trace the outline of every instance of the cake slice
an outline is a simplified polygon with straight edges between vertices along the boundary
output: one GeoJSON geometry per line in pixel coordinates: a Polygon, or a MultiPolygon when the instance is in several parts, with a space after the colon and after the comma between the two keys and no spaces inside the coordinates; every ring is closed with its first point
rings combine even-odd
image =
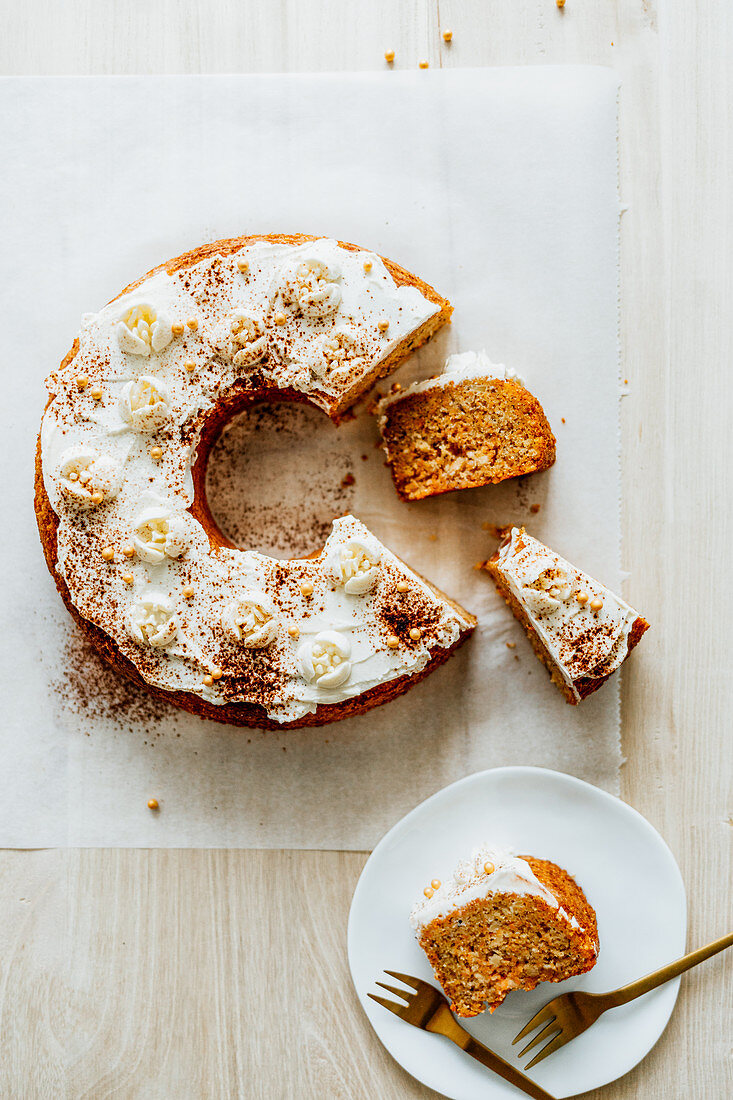
{"type": "Polygon", "coordinates": [[[648,622],[618,596],[516,526],[484,567],[493,578],[499,591],[523,627],[537,655],[549,670],[552,680],[562,691],[568,703],[575,705],[598,689],[621,665],[649,627],[648,622]]]}
{"type": "Polygon", "coordinates": [[[412,384],[404,390],[398,386],[375,407],[384,447],[397,492],[403,500],[417,500],[454,490],[472,488],[547,469],[555,462],[555,439],[541,405],[511,369],[491,363],[485,352],[468,352],[448,357],[442,375],[412,384]]]}
{"type": "Polygon", "coordinates": [[[529,856],[520,856],[484,845],[475,850],[470,859],[461,861],[450,879],[443,884],[435,878],[424,891],[424,896],[413,908],[410,919],[418,939],[449,1001],[453,1012],[462,1017],[476,1016],[487,1007],[492,1013],[513,989],[533,990],[541,981],[561,981],[592,969],[597,960],[599,948],[596,917],[581,888],[567,872],[550,861],[529,856]]]}

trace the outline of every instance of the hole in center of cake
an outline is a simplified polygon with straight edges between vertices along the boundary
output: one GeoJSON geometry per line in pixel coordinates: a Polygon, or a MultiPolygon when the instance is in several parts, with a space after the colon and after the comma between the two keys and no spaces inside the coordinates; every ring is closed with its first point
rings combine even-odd
{"type": "Polygon", "coordinates": [[[321,549],[331,529],[332,519],[352,510],[354,497],[354,457],[347,433],[337,429],[323,412],[305,404],[284,403],[253,406],[231,419],[210,452],[206,476],[206,492],[209,509],[221,532],[241,549],[253,549],[280,559],[305,556],[321,549]]]}

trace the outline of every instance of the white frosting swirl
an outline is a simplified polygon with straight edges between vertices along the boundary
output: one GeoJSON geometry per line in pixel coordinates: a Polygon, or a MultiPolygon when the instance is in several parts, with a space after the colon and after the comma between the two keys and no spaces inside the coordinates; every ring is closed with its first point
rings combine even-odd
{"type": "Polygon", "coordinates": [[[172,599],[163,591],[147,591],[132,602],[128,610],[127,625],[131,638],[140,645],[148,645],[155,648],[163,648],[171,644],[177,636],[179,627],[174,605],[172,599]]]}
{"type": "Polygon", "coordinates": [[[362,595],[372,589],[378,577],[381,552],[378,544],[373,539],[360,541],[353,539],[339,547],[328,557],[332,575],[337,584],[342,586],[348,595],[362,595]]]}
{"type": "Polygon", "coordinates": [[[304,252],[294,260],[286,262],[275,273],[270,290],[270,301],[274,304],[279,304],[299,310],[304,317],[310,320],[320,320],[330,316],[338,310],[342,300],[342,291],[340,286],[341,270],[339,265],[312,253],[304,252]]]}
{"type": "Polygon", "coordinates": [[[59,459],[58,472],[59,485],[64,496],[83,508],[92,508],[99,504],[108,502],[116,496],[121,486],[123,473],[121,464],[111,457],[101,454],[92,448],[82,445],[74,445],[63,451],[59,459]]]}
{"type": "Polygon", "coordinates": [[[162,379],[146,375],[127,383],[121,391],[118,402],[118,406],[121,417],[135,431],[143,433],[156,431],[163,427],[170,417],[171,397],[169,387],[162,379]]]}
{"type": "Polygon", "coordinates": [[[237,599],[227,604],[222,614],[221,624],[224,630],[230,638],[247,648],[258,649],[267,647],[277,637],[278,625],[274,603],[265,593],[250,588],[241,593],[237,599]]]}
{"type": "Polygon", "coordinates": [[[139,303],[127,308],[117,324],[117,337],[120,348],[123,352],[134,355],[149,357],[152,351],[157,353],[163,351],[171,341],[173,336],[171,323],[165,312],[158,313],[153,306],[146,303],[139,303]]]}
{"type": "Polygon", "coordinates": [[[318,632],[315,637],[304,642],[298,650],[297,656],[299,669],[304,679],[310,683],[315,683],[321,688],[327,690],[338,687],[346,682],[351,674],[351,643],[346,636],[335,630],[318,632]]]}
{"type": "Polygon", "coordinates": [[[192,539],[188,518],[161,501],[144,507],[136,516],[133,525],[133,544],[141,560],[154,564],[160,564],[166,557],[177,560],[191,547],[192,539]]]}
{"type": "Polygon", "coordinates": [[[253,365],[263,360],[267,353],[267,337],[264,319],[259,315],[241,309],[233,312],[228,321],[230,353],[234,364],[237,368],[242,369],[253,365]]]}

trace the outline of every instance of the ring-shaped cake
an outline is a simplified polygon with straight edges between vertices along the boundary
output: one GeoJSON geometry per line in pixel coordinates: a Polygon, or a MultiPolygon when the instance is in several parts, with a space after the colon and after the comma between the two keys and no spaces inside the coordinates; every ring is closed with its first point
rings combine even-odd
{"type": "Polygon", "coordinates": [[[389,374],[451,317],[452,307],[433,288],[390,261],[351,244],[302,235],[239,237],[202,246],[150,271],[98,313],[85,315],[75,344],[46,383],[50,394],[39,435],[36,468],[36,513],[47,563],[64,601],[89,638],[114,667],[146,689],[191,712],[227,723],[266,728],[292,728],[343,719],[398,696],[444,661],[472,632],[476,619],[399,560],[352,515],[336,518],[322,551],[313,557],[283,561],[231,544],[216,526],[205,500],[205,470],[210,448],[228,419],[253,403],[296,400],[317,405],[336,422],[378,379],[389,374]]]}

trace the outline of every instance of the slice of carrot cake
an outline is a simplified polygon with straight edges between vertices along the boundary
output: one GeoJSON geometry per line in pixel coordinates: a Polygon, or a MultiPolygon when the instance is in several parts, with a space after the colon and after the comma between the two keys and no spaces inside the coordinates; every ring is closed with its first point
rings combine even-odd
{"type": "Polygon", "coordinates": [[[383,443],[398,495],[405,500],[416,500],[453,490],[476,487],[543,470],[555,462],[555,438],[540,404],[511,369],[492,363],[484,351],[449,356],[442,374],[401,389],[398,384],[376,406],[383,443]]]}
{"type": "Polygon", "coordinates": [[[461,861],[450,879],[443,883],[436,879],[424,889],[424,897],[414,906],[409,920],[457,1016],[474,1017],[488,1007],[492,1013],[513,989],[533,990],[541,981],[561,981],[592,969],[597,960],[599,948],[596,915],[580,887],[566,871],[550,861],[529,856],[518,856],[485,844],[474,851],[470,859],[461,861]]]}
{"type": "Polygon", "coordinates": [[[598,689],[623,663],[649,626],[648,622],[617,595],[516,526],[484,567],[493,578],[499,591],[523,627],[538,657],[547,667],[553,681],[563,693],[568,703],[575,705],[598,689]]]}

